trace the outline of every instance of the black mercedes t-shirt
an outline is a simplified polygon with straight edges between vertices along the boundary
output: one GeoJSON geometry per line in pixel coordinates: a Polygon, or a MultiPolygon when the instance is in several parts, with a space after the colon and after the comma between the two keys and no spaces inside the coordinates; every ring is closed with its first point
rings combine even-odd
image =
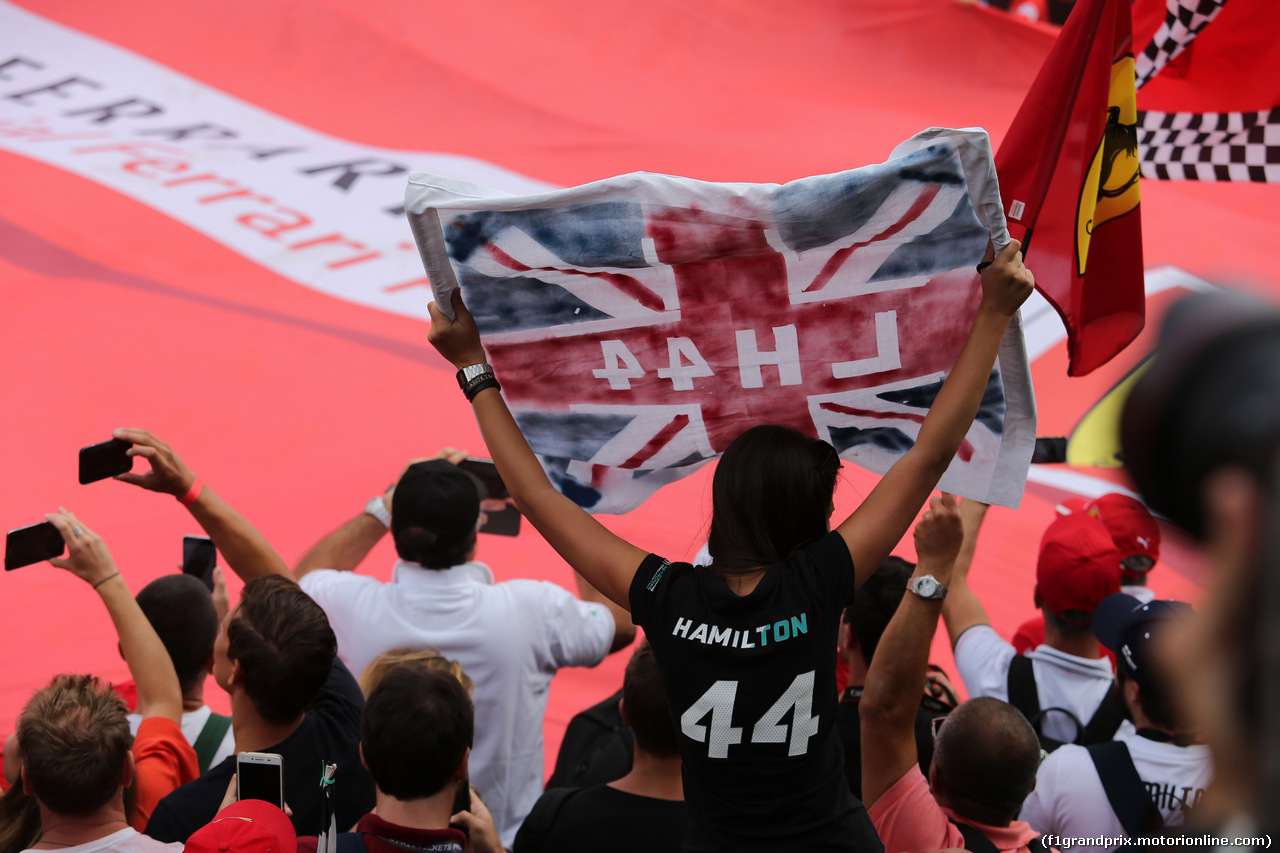
{"type": "Polygon", "coordinates": [[[833,532],[766,571],[753,592],[739,597],[710,571],[648,555],[635,575],[630,591],[632,615],[653,646],[680,738],[689,827],[685,850],[884,850],[862,805],[851,794],[844,774],[842,746],[835,730],[836,694],[834,660],[840,612],[852,599],[855,568],[841,535],[833,532]]]}
{"type": "MultiPolygon", "coordinates": [[[[359,758],[359,729],[364,700],[358,684],[340,660],[336,659],[326,682],[309,707],[300,727],[281,743],[261,751],[283,756],[283,779],[285,799],[293,813],[292,821],[300,836],[315,835],[322,829],[322,791],[320,784],[322,761],[336,762],[338,766],[335,782],[338,826],[350,827],[375,806],[374,783],[359,758]]],[[[195,780],[174,790],[156,805],[144,834],[163,842],[183,842],[215,817],[237,766],[234,754],[195,780]]]]}

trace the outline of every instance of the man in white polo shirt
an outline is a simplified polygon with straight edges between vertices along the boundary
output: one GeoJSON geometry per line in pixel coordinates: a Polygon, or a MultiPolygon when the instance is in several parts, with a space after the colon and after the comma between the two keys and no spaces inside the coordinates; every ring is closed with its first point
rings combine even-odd
{"type": "Polygon", "coordinates": [[[410,464],[390,494],[389,514],[382,495],[370,501],[365,511],[315,545],[293,571],[302,587],[324,608],[338,640],[338,654],[357,676],[380,653],[399,647],[434,648],[459,663],[475,685],[475,739],[470,762],[471,783],[485,799],[505,845],[510,845],[521,822],[541,794],[543,757],[542,721],[552,677],[561,666],[597,666],[609,652],[630,644],[636,632],[628,616],[579,578],[582,601],[555,583],[520,579],[494,584],[489,567],[475,561],[483,487],[474,476],[456,466],[466,455],[448,448],[434,459],[410,464]],[[389,584],[352,572],[390,528],[399,558],[389,584]]]}
{"type": "Polygon", "coordinates": [[[954,648],[957,668],[970,697],[988,696],[1012,703],[1030,719],[1046,749],[1073,742],[1090,743],[1112,740],[1123,716],[1107,699],[1113,676],[1111,663],[1104,658],[1091,628],[1093,611],[1106,596],[1120,591],[1119,555],[1108,531],[1098,519],[1087,514],[1060,515],[1045,530],[1037,562],[1034,601],[1045,617],[1045,642],[1024,658],[994,630],[980,601],[966,583],[986,505],[966,499],[960,508],[965,528],[965,542],[953,576],[951,590],[943,606],[943,615],[954,648]]]}
{"type": "Polygon", "coordinates": [[[1079,845],[1079,850],[1108,851],[1121,847],[1124,837],[1140,837],[1185,824],[1188,812],[1200,801],[1213,775],[1212,755],[1189,724],[1175,691],[1160,671],[1151,664],[1151,644],[1171,619],[1192,618],[1189,604],[1158,599],[1147,603],[1124,593],[1108,596],[1095,611],[1094,632],[1101,643],[1117,655],[1116,694],[1122,698],[1132,722],[1126,722],[1113,742],[1086,747],[1067,745],[1053,753],[1039,768],[1035,790],[1025,802],[1020,817],[1046,834],[1082,838],[1111,838],[1117,843],[1108,845],[1079,845]]]}

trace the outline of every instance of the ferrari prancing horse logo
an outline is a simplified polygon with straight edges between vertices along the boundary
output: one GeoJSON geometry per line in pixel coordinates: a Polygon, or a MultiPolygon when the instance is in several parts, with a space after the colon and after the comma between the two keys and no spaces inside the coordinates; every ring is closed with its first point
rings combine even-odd
{"type": "Polygon", "coordinates": [[[1092,233],[1097,227],[1136,209],[1139,203],[1139,166],[1136,123],[1134,60],[1130,53],[1113,62],[1106,125],[1082,187],[1078,209],[1076,249],[1078,275],[1084,276],[1092,233]]]}

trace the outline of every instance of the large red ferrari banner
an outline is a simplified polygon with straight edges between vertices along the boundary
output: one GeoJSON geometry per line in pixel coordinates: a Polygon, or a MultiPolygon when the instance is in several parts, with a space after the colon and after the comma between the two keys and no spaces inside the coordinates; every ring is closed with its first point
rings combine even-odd
{"type": "MultiPolygon", "coordinates": [[[[392,481],[406,460],[450,446],[486,453],[451,367],[425,342],[428,287],[403,207],[407,174],[423,170],[525,196],[640,170],[717,182],[785,183],[880,161],[899,142],[927,125],[983,126],[998,145],[1058,34],[991,9],[944,0],[700,0],[693,15],[686,0],[562,0],[556,5],[494,0],[478,18],[473,4],[305,0],[93,0],[0,0],[0,328],[5,346],[0,431],[8,441],[0,516],[10,530],[64,504],[106,539],[132,590],[176,568],[183,536],[200,530],[180,504],[118,483],[76,484],[76,451],[122,426],[144,426],[162,436],[292,562],[392,481]]],[[[1150,318],[1173,297],[1172,281],[1236,283],[1273,296],[1280,291],[1280,209],[1270,183],[1144,181],[1142,207],[1150,318]]],[[[0,727],[56,672],[94,672],[114,680],[126,677],[109,620],[90,590],[68,574],[43,564],[0,575],[0,620],[21,646],[0,668],[0,727]]],[[[1272,0],[1229,0],[1195,40],[1138,92],[1140,108],[1178,114],[1253,113],[1275,106],[1280,73],[1263,73],[1280,51],[1272,0]]],[[[1108,472],[1034,464],[1020,511],[991,513],[980,590],[997,630],[1023,621],[1039,537],[1063,491],[1091,498],[1112,487],[1108,472]]],[[[1023,311],[1042,435],[1070,435],[1082,416],[1146,354],[1149,334],[1085,379],[1067,379],[1062,324],[1038,293],[1023,311]]],[[[606,525],[654,553],[689,558],[705,539],[709,464],[606,525]]],[[[618,654],[594,670],[563,670],[552,685],[546,729],[548,767],[568,717],[616,690],[625,660],[618,654]]],[[[481,555],[500,580],[531,576],[573,587],[572,573],[530,527],[517,538],[481,536],[481,555]]],[[[1136,0],[1135,55],[1168,18],[1168,0],[1136,0]]],[[[851,512],[876,478],[850,463],[835,498],[839,516],[851,512]]],[[[1186,598],[1175,560],[1163,557],[1152,584],[1164,597],[1186,598]]],[[[385,581],[395,556],[384,539],[359,570],[385,581]]],[[[652,361],[626,340],[650,380],[671,363],[665,346],[652,361]]],[[[851,361],[872,354],[876,324],[865,321],[863,350],[840,356],[851,361]]],[[[775,346],[772,325],[755,335],[761,355],[775,346]]],[[[210,684],[204,699],[227,712],[226,693],[210,684]]],[[[738,383],[737,335],[723,378],[738,383]]],[[[776,366],[761,364],[764,382],[777,383],[776,366]]],[[[931,657],[946,664],[944,640],[931,657]]]]}
{"type": "Polygon", "coordinates": [[[236,99],[146,59],[15,8],[0,6],[0,148],[80,174],[158,209],[284,277],[333,296],[424,319],[429,299],[413,243],[404,227],[403,191],[410,168],[432,168],[516,191],[537,191],[549,185],[470,157],[435,152],[394,150],[358,144],[313,131],[236,99]]]}

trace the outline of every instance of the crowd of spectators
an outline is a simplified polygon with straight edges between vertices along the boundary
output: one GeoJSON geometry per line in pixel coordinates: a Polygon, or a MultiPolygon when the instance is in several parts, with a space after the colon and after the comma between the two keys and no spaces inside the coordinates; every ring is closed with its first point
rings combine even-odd
{"type": "MultiPolygon", "coordinates": [[[[929,497],[975,414],[1001,335],[1032,283],[1014,244],[983,270],[983,301],[966,346],[910,450],[847,520],[830,519],[839,460],[831,446],[778,426],[748,429],[725,453],[716,472],[706,565],[667,561],[621,540],[550,487],[488,373],[467,392],[514,501],[579,575],[578,595],[543,581],[497,582],[477,557],[486,491],[452,448],[406,465],[395,485],[318,541],[291,570],[255,527],[202,482],[169,445],[144,430],[117,430],[150,470],[116,479],[180,500],[245,586],[233,606],[219,577],[212,592],[191,576],[161,577],[134,596],[102,537],[65,508],[46,516],[67,542],[67,556],[51,561],[86,584],[110,614],[132,682],[114,685],[88,674],[60,674],[34,692],[5,742],[0,851],[467,851],[854,850],[867,851],[1115,849],[1136,837],[1199,831],[1262,838],[1280,782],[1251,744],[1279,745],[1261,686],[1279,585],[1267,581],[1280,435],[1280,314],[1251,302],[1211,301],[1173,310],[1161,341],[1193,354],[1167,358],[1138,382],[1124,414],[1125,457],[1152,508],[1212,546],[1215,586],[1199,606],[1161,598],[1147,579],[1160,558],[1160,530],[1144,502],[1123,493],[1064,503],[1046,523],[1026,604],[1038,614],[1005,640],[970,587],[987,506],[947,495],[929,497]],[[562,666],[592,666],[634,642],[640,625],[647,635],[632,651],[620,691],[571,722],[550,783],[544,787],[542,729],[549,682],[562,666]],[[280,756],[283,804],[238,798],[237,753],[280,756]],[[399,558],[386,584],[356,570],[388,532],[399,558]],[[940,619],[955,651],[956,681],[928,660],[940,619]],[[202,691],[209,676],[229,696],[230,718],[212,713],[202,691]],[[888,555],[912,525],[916,563],[888,555]],[[836,691],[837,662],[848,668],[847,685],[836,691]]],[[[457,366],[483,364],[483,350],[466,306],[455,299],[456,321],[433,311],[432,343],[457,366]]]]}

